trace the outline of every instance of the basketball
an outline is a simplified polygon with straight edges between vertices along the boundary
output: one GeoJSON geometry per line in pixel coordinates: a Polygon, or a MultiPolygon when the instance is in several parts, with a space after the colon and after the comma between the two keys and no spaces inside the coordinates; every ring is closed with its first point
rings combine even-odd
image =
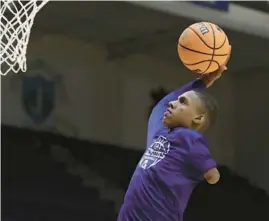
{"type": "Polygon", "coordinates": [[[213,72],[217,70],[221,65],[225,64],[229,57],[230,51],[230,46],[228,38],[223,30],[218,26],[212,23],[206,22],[200,22],[191,25],[185,29],[179,38],[177,47],[178,53],[180,59],[187,68],[197,73],[201,74],[205,74],[213,72]]]}

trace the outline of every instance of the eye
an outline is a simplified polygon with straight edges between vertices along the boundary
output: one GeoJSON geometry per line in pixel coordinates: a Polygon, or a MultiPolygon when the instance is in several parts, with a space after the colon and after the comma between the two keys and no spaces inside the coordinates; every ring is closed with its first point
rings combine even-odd
{"type": "Polygon", "coordinates": [[[179,98],[179,103],[183,104],[187,104],[187,100],[186,97],[182,97],[184,96],[180,97],[179,98]]]}

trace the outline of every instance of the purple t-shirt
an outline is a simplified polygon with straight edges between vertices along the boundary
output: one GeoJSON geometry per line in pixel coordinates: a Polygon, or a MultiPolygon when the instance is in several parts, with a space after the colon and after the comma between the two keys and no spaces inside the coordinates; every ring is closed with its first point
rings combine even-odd
{"type": "Polygon", "coordinates": [[[197,183],[203,179],[203,174],[212,168],[216,167],[216,163],[213,159],[208,149],[208,145],[203,135],[196,131],[181,127],[170,130],[162,124],[162,120],[164,113],[168,107],[168,103],[173,100],[176,100],[179,95],[193,89],[203,89],[204,86],[201,80],[196,80],[187,84],[164,97],[154,108],[150,117],[148,127],[147,148],[136,169],[131,180],[121,209],[118,217],[118,221],[182,221],[184,211],[186,207],[190,196],[197,183]]]}

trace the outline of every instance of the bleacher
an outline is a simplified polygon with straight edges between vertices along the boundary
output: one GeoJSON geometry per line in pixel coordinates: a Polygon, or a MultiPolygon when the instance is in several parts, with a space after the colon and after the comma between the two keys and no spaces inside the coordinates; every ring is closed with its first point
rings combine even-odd
{"type": "MultiPolygon", "coordinates": [[[[2,206],[3,220],[22,221],[57,221],[61,220],[70,221],[116,221],[116,216],[113,202],[101,200],[97,189],[81,186],[81,179],[65,172],[64,165],[53,160],[49,153],[50,145],[59,145],[68,149],[74,157],[102,176],[106,178],[110,185],[125,190],[138,161],[142,155],[142,151],[136,151],[119,147],[76,140],[49,133],[39,132],[2,126],[2,206]]],[[[247,180],[230,171],[227,167],[220,166],[221,180],[216,186],[202,183],[196,188],[192,196],[185,215],[185,221],[269,221],[269,199],[264,191],[251,185],[247,180]]]]}
{"type": "Polygon", "coordinates": [[[65,171],[63,165],[54,162],[46,150],[46,147],[41,147],[38,139],[34,136],[27,136],[26,133],[14,133],[2,128],[2,204],[3,220],[34,221],[42,220],[57,221],[61,220],[72,221],[82,221],[86,220],[101,221],[108,221],[116,220],[116,216],[113,205],[110,201],[100,200],[99,193],[97,189],[82,186],[80,178],[69,174],[65,171]]]}

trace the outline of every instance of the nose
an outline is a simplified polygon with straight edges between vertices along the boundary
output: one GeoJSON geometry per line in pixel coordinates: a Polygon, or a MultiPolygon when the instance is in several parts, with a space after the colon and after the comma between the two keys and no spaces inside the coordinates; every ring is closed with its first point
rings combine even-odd
{"type": "Polygon", "coordinates": [[[172,110],[175,106],[173,102],[169,102],[169,106],[172,110]]]}

